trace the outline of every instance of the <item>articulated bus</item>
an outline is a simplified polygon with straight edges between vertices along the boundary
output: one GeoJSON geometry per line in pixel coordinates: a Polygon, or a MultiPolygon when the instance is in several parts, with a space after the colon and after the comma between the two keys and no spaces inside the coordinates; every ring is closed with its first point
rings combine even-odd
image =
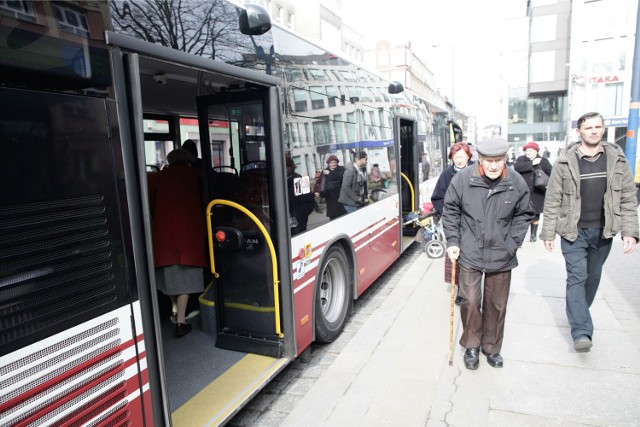
{"type": "Polygon", "coordinates": [[[0,201],[0,425],[223,425],[253,396],[313,342],[331,342],[340,335],[355,300],[413,243],[412,230],[403,230],[403,216],[419,208],[423,186],[419,163],[424,156],[435,160],[441,108],[273,24],[262,7],[236,5],[225,0],[187,1],[0,1],[0,180],[3,186],[0,201]],[[182,338],[175,337],[166,296],[156,290],[147,179],[163,167],[168,153],[187,139],[196,141],[202,162],[204,195],[210,268],[203,277],[204,293],[193,296],[200,313],[189,320],[194,330],[182,338]],[[359,210],[329,220],[324,199],[315,197],[316,208],[308,214],[306,230],[290,217],[290,208],[310,193],[329,156],[336,156],[344,167],[362,150],[368,154],[369,190],[359,210]],[[298,174],[290,190],[284,164],[291,158],[298,174]]]}

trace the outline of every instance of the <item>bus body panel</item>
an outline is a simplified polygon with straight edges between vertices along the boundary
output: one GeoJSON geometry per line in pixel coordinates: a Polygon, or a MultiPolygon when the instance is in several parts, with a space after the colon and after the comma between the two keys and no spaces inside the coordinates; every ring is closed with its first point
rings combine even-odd
{"type": "Polygon", "coordinates": [[[148,384],[140,381],[145,377],[146,365],[143,335],[132,336],[133,313],[139,312],[139,306],[122,307],[59,333],[0,358],[0,369],[3,373],[2,402],[0,416],[3,422],[18,425],[34,423],[40,420],[48,420],[63,424],[81,420],[100,422],[113,417],[139,425],[145,421],[141,394],[149,394],[148,384]]]}

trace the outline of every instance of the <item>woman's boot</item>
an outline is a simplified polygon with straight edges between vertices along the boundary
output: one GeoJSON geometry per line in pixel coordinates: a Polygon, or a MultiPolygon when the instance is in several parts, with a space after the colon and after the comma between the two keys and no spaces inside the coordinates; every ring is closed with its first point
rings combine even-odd
{"type": "Polygon", "coordinates": [[[531,231],[530,236],[530,242],[536,242],[537,240],[537,234],[538,224],[531,223],[530,227],[531,231]]]}

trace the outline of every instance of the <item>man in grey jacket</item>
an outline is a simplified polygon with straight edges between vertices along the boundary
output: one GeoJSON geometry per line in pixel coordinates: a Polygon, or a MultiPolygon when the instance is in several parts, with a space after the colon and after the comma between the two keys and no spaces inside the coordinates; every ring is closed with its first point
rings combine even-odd
{"type": "Polygon", "coordinates": [[[581,141],[570,146],[560,154],[554,165],[547,188],[544,207],[542,232],[540,236],[549,252],[553,251],[556,233],[561,236],[561,248],[565,261],[567,273],[566,292],[566,310],[575,350],[579,352],[589,351],[592,346],[593,325],[589,309],[595,297],[600,281],[603,265],[609,255],[613,238],[618,232],[622,234],[624,253],[631,253],[635,249],[639,236],[636,190],[628,162],[620,146],[602,141],[605,129],[603,118],[598,112],[583,114],[577,121],[577,131],[581,141]]]}
{"type": "Polygon", "coordinates": [[[342,203],[347,213],[355,212],[359,208],[365,205],[368,201],[367,178],[366,167],[368,156],[364,150],[360,150],[355,153],[353,164],[346,167],[343,177],[342,182],[341,190],[338,201],[342,203]]]}
{"type": "Polygon", "coordinates": [[[453,178],[446,192],[442,220],[447,242],[447,253],[450,258],[457,261],[460,268],[459,281],[460,290],[465,299],[460,308],[463,331],[459,344],[466,349],[463,360],[467,369],[477,369],[479,365],[479,351],[485,354],[489,365],[496,368],[503,367],[503,360],[500,354],[504,333],[505,318],[511,278],[511,270],[518,265],[516,252],[521,245],[533,215],[529,199],[529,187],[520,174],[506,166],[507,141],[500,139],[489,139],[478,142],[477,149],[479,156],[479,162],[459,171],[453,178]],[[481,290],[484,275],[484,296],[481,290]]]}

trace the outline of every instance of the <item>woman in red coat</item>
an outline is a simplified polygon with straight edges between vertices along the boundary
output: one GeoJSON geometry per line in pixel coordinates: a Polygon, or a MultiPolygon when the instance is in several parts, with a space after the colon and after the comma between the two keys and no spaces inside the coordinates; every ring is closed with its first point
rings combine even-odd
{"type": "Polygon", "coordinates": [[[202,185],[201,172],[190,166],[194,159],[194,155],[183,149],[175,149],[167,155],[169,165],[157,173],[149,175],[148,182],[150,209],[152,220],[152,230],[154,261],[158,289],[172,298],[176,337],[180,337],[189,333],[193,327],[184,320],[189,294],[204,291],[203,269],[207,264],[205,249],[205,220],[202,202],[202,185]]]}

